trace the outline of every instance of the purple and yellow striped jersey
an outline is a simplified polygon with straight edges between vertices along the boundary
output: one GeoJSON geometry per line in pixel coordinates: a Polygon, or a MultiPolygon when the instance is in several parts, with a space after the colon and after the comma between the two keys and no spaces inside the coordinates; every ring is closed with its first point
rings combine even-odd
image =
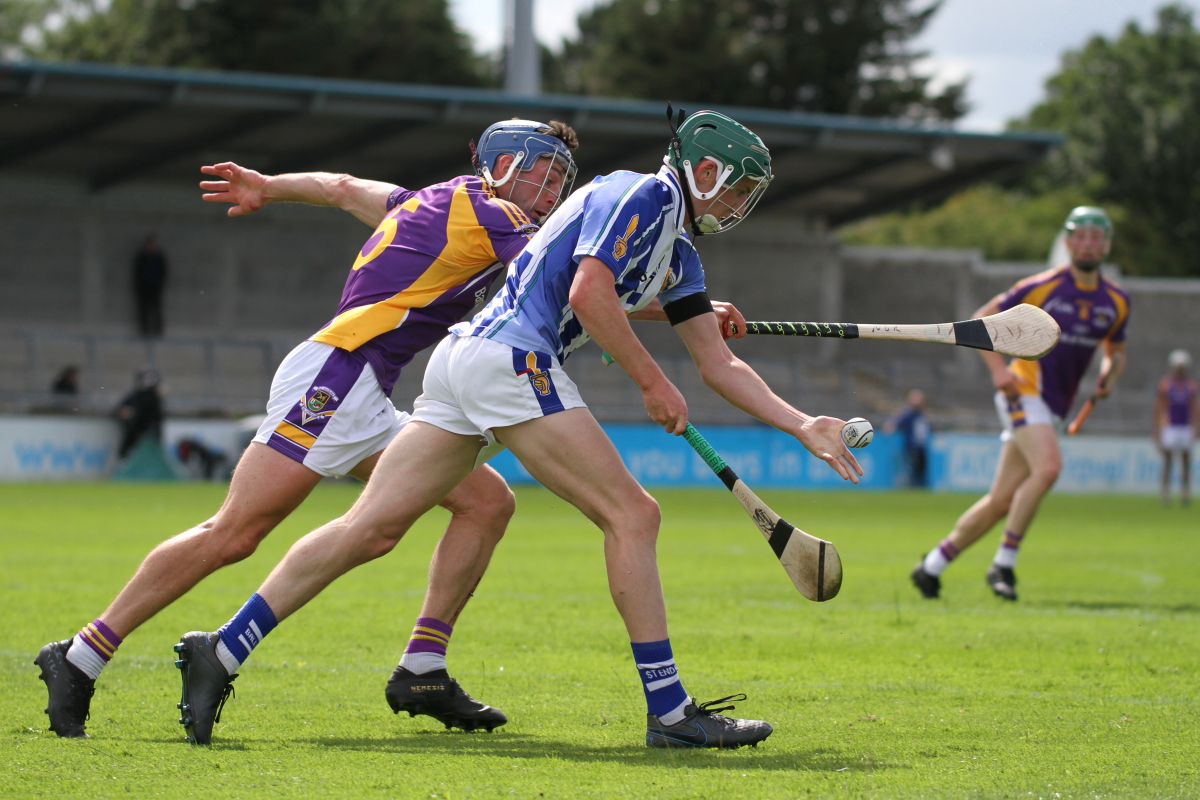
{"type": "Polygon", "coordinates": [[[388,197],[388,213],[360,251],[350,271],[335,317],[310,339],[361,354],[372,367],[383,390],[390,395],[402,368],[420,351],[440,340],[451,326],[483,300],[493,279],[524,247],[538,228],[517,205],[500,199],[476,176],[463,176],[416,191],[398,188],[388,197]]]}
{"type": "Polygon", "coordinates": [[[1167,376],[1162,379],[1158,386],[1158,393],[1165,401],[1168,417],[1167,424],[1174,426],[1185,426],[1193,424],[1192,415],[1192,410],[1200,389],[1195,381],[1189,378],[1177,378],[1173,376],[1167,376]]]}
{"type": "Polygon", "coordinates": [[[1065,417],[1096,349],[1103,342],[1123,343],[1130,306],[1129,294],[1100,275],[1096,289],[1086,290],[1076,286],[1068,266],[1061,266],[1020,281],[1000,297],[999,310],[1007,310],[1023,303],[1040,307],[1052,316],[1062,329],[1058,344],[1047,356],[1037,361],[1013,360],[1008,370],[1016,377],[1021,394],[1040,395],[1055,416],[1065,417]]]}

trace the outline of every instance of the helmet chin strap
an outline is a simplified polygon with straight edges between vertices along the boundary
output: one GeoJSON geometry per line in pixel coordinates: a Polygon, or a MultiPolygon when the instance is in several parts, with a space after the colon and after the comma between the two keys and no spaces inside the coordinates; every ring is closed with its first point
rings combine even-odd
{"type": "Polygon", "coordinates": [[[509,168],[503,177],[498,180],[494,179],[488,166],[483,166],[481,170],[482,176],[487,183],[493,187],[500,187],[509,181],[516,173],[520,164],[523,160],[525,156],[525,152],[521,151],[515,156],[510,164],[509,168]]]}

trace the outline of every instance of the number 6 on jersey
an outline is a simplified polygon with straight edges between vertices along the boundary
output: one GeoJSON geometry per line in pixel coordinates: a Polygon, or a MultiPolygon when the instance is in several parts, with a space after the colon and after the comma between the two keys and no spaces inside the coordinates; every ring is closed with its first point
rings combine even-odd
{"type": "Polygon", "coordinates": [[[832,543],[807,534],[781,518],[748,488],[693,426],[689,422],[683,436],[739,501],[761,531],[798,591],[809,600],[823,602],[836,596],[841,587],[842,571],[839,554],[832,543]]]}

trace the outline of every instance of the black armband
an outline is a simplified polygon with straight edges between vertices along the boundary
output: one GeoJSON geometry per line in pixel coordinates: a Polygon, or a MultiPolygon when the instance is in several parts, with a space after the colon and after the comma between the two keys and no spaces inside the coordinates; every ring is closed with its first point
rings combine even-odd
{"type": "Polygon", "coordinates": [[[677,325],[688,320],[706,313],[715,313],[707,293],[702,291],[679,299],[664,305],[663,309],[666,314],[671,325],[677,325]]]}

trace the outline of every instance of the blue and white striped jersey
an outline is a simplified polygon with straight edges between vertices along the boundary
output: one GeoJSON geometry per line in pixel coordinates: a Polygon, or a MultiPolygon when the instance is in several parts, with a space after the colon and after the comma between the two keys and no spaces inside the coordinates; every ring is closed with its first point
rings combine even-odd
{"type": "Polygon", "coordinates": [[[705,290],[703,269],[698,255],[683,231],[685,213],[679,180],[665,165],[656,175],[620,171],[600,177],[571,195],[510,264],[503,289],[472,319],[449,328],[452,334],[490,338],[515,348],[552,354],[561,362],[589,339],[569,304],[569,290],[583,256],[597,257],[613,271],[616,292],[627,313],[642,309],[657,295],[664,304],[705,290]]]}

